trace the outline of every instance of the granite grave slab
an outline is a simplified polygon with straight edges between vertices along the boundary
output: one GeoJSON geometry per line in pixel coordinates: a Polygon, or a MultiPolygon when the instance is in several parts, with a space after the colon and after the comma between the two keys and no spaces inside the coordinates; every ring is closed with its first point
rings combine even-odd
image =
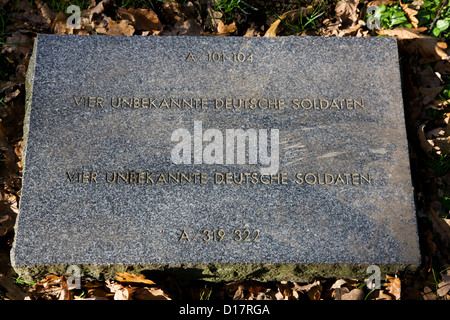
{"type": "Polygon", "coordinates": [[[86,275],[105,276],[116,271],[152,269],[175,273],[180,276],[217,280],[252,278],[262,280],[306,280],[316,276],[367,276],[366,267],[374,264],[386,272],[419,267],[420,256],[412,185],[411,181],[396,39],[391,38],[333,38],[311,37],[249,38],[231,37],[149,37],[38,35],[27,75],[27,107],[24,129],[23,186],[11,260],[16,271],[30,278],[49,271],[64,271],[70,265],[78,265],[86,275]]]}

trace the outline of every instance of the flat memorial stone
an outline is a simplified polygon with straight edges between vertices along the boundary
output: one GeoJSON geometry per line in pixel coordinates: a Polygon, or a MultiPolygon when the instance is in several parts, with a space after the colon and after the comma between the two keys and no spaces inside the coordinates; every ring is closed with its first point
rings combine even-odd
{"type": "Polygon", "coordinates": [[[23,187],[11,261],[16,271],[30,277],[76,265],[86,274],[98,276],[120,270],[158,269],[188,277],[224,280],[251,278],[263,280],[305,280],[317,276],[368,276],[367,267],[373,264],[388,272],[419,267],[420,256],[406,135],[396,40],[392,38],[343,38],[301,37],[257,38],[221,37],[147,37],[39,35],[36,40],[27,80],[27,110],[24,129],[24,164],[23,187]]]}

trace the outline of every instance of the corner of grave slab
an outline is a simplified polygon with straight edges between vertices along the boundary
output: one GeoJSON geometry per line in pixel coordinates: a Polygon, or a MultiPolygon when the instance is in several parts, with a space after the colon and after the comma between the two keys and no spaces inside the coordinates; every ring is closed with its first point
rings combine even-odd
{"type": "Polygon", "coordinates": [[[53,274],[58,275],[63,273],[66,269],[63,268],[63,266],[47,266],[43,265],[31,266],[18,266],[13,264],[13,268],[17,275],[19,275],[24,281],[33,282],[37,282],[45,278],[49,274],[53,274]]]}
{"type": "Polygon", "coordinates": [[[128,267],[123,265],[97,265],[75,264],[70,265],[66,264],[62,265],[41,265],[13,266],[13,268],[18,275],[26,281],[35,282],[42,280],[49,274],[72,276],[74,268],[71,269],[68,267],[75,266],[79,268],[79,275],[83,278],[99,280],[113,279],[118,272],[126,272],[130,271],[128,267]]]}

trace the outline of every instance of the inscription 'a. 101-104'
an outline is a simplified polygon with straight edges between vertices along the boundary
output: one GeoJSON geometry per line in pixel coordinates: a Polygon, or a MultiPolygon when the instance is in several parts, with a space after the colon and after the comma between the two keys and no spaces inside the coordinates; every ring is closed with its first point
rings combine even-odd
{"type": "Polygon", "coordinates": [[[254,59],[253,53],[235,52],[228,52],[220,51],[222,52],[214,51],[204,51],[198,54],[189,53],[184,61],[191,62],[198,62],[202,61],[209,62],[228,62],[226,61],[245,63],[243,62],[252,63],[254,59]]]}

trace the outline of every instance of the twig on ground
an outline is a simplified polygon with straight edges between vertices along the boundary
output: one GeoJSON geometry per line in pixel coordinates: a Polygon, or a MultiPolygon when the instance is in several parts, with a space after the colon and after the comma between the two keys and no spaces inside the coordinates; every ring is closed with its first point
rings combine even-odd
{"type": "Polygon", "coordinates": [[[435,18],[430,26],[428,33],[430,34],[432,32],[434,25],[436,22],[439,16],[445,5],[446,5],[448,0],[444,0],[435,18]]]}

